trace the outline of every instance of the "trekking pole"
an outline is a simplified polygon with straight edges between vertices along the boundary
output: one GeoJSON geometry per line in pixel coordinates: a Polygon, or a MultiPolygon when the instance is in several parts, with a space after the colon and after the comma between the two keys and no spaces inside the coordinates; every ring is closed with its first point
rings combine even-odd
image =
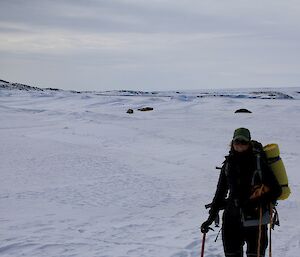
{"type": "Polygon", "coordinates": [[[205,241],[206,237],[206,233],[203,233],[202,244],[201,253],[201,257],[204,257],[205,241]]]}
{"type": "Polygon", "coordinates": [[[257,257],[260,257],[261,246],[261,242],[262,226],[262,207],[260,204],[259,213],[259,231],[258,240],[257,253],[257,257]]]}
{"type": "Polygon", "coordinates": [[[270,222],[269,227],[270,225],[269,230],[269,257],[272,257],[272,233],[271,234],[273,223],[272,225],[273,219],[273,207],[271,202],[270,204],[270,222]]]}

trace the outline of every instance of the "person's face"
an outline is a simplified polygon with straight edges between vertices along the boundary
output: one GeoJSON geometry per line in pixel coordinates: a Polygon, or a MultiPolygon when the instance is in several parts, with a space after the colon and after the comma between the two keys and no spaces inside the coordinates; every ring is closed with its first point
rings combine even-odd
{"type": "Polygon", "coordinates": [[[233,143],[233,147],[235,151],[240,153],[244,152],[248,150],[250,145],[249,146],[249,142],[242,140],[234,140],[233,143]]]}

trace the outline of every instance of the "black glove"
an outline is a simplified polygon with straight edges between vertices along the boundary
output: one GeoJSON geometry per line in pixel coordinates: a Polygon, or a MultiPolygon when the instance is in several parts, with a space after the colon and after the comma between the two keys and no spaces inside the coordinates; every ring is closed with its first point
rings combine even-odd
{"type": "Polygon", "coordinates": [[[211,230],[210,226],[213,222],[215,220],[211,217],[209,217],[201,226],[201,232],[203,233],[207,233],[209,230],[210,228],[211,230]]]}

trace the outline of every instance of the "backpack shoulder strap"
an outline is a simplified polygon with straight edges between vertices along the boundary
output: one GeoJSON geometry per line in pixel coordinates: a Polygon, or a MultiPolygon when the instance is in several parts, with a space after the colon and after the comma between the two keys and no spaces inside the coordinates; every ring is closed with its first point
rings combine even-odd
{"type": "Polygon", "coordinates": [[[255,179],[256,175],[258,175],[260,179],[261,182],[262,180],[262,174],[261,163],[261,159],[263,155],[263,147],[261,143],[257,141],[253,140],[252,139],[251,143],[253,154],[255,155],[256,159],[256,169],[252,178],[252,183],[250,184],[254,185],[255,183],[255,179]]]}
{"type": "Polygon", "coordinates": [[[251,140],[251,144],[253,153],[256,154],[262,154],[263,152],[263,147],[261,143],[257,141],[253,140],[251,140]]]}

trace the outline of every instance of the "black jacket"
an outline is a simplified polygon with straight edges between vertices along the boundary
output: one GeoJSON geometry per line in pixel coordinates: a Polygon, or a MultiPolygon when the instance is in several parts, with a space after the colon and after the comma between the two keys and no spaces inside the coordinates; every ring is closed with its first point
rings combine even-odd
{"type": "Polygon", "coordinates": [[[273,173],[270,169],[263,151],[260,154],[260,164],[261,176],[257,172],[257,154],[253,149],[252,145],[245,153],[237,153],[232,149],[223,164],[220,175],[215,195],[211,207],[210,214],[211,220],[218,214],[219,210],[224,208],[228,210],[232,207],[240,208],[243,210],[256,209],[259,204],[267,205],[271,202],[275,202],[281,193],[281,188],[273,173]],[[263,184],[269,188],[269,192],[265,193],[259,198],[254,200],[250,200],[250,197],[253,192],[254,185],[260,185],[263,184]]]}

